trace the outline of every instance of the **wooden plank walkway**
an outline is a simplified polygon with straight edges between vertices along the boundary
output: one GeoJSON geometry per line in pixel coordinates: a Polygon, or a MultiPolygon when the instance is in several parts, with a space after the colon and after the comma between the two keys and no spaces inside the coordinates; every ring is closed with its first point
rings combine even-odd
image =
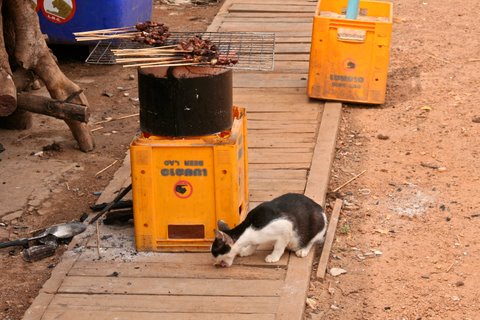
{"type": "MultiPolygon", "coordinates": [[[[266,264],[263,259],[269,253],[261,250],[251,257],[238,257],[231,268],[222,269],[214,268],[210,253],[135,253],[132,227],[106,226],[100,225],[101,242],[98,250],[93,227],[88,232],[75,238],[76,246],[67,252],[24,316],[24,320],[79,319],[137,319],[141,320],[160,319],[195,319],[270,320],[274,319],[301,320],[303,316],[314,253],[302,259],[286,252],[278,263],[266,264]]],[[[234,104],[247,108],[248,128],[250,208],[287,192],[302,192],[324,205],[342,105],[337,103],[327,104],[309,100],[306,95],[306,86],[312,19],[316,2],[304,0],[226,0],[208,31],[270,31],[276,33],[276,69],[272,72],[234,72],[234,104]]],[[[123,165],[102,195],[98,202],[110,202],[116,191],[130,182],[130,163],[127,155],[123,165]]]]}

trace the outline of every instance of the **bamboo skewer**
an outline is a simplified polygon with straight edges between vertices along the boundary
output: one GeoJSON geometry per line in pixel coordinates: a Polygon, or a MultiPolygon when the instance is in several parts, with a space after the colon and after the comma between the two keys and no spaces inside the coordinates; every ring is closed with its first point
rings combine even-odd
{"type": "Polygon", "coordinates": [[[136,58],[132,58],[116,59],[116,62],[119,63],[138,62],[144,61],[149,62],[155,62],[169,61],[173,61],[177,60],[181,58],[181,56],[173,56],[171,57],[162,57],[164,58],[158,57],[152,57],[136,58]]]}
{"type": "Polygon", "coordinates": [[[190,66],[201,65],[205,63],[179,63],[177,64],[166,64],[150,65],[140,66],[140,68],[145,68],[162,67],[166,67],[183,66],[190,66]]]}
{"type": "Polygon", "coordinates": [[[187,62],[192,62],[195,60],[191,59],[176,59],[178,60],[174,60],[166,61],[166,63],[159,62],[143,63],[133,64],[129,65],[125,65],[122,67],[143,67],[151,65],[157,65],[159,66],[164,65],[168,65],[172,63],[182,62],[186,63],[187,62]]]}
{"type": "Polygon", "coordinates": [[[155,51],[145,52],[140,52],[136,53],[134,52],[122,53],[118,52],[114,53],[115,57],[138,57],[159,56],[164,56],[181,55],[185,54],[192,53],[192,51],[180,50],[162,50],[164,51],[160,51],[154,52],[155,51]]]}
{"type": "Polygon", "coordinates": [[[136,33],[132,34],[125,34],[105,35],[101,35],[95,36],[97,35],[77,37],[74,39],[79,42],[82,41],[108,40],[111,39],[130,39],[134,37],[135,35],[139,35],[139,33],[136,33]]]}
{"type": "Polygon", "coordinates": [[[112,52],[124,52],[143,51],[154,51],[172,48],[175,48],[179,45],[168,45],[166,46],[155,47],[139,48],[134,48],[116,49],[111,49],[112,52]]]}
{"type": "Polygon", "coordinates": [[[106,29],[102,29],[87,31],[78,32],[74,32],[73,35],[77,36],[77,35],[81,36],[84,35],[97,34],[112,33],[118,31],[132,30],[136,30],[137,29],[133,26],[128,26],[126,27],[112,28],[106,29]]]}

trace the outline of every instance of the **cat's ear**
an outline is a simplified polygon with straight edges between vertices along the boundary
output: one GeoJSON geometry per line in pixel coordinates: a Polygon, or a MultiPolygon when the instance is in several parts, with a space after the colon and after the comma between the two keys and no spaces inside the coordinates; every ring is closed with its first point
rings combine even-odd
{"type": "Polygon", "coordinates": [[[218,220],[217,225],[218,225],[218,229],[221,231],[226,231],[230,230],[230,228],[227,223],[222,220],[218,220]]]}
{"type": "Polygon", "coordinates": [[[232,238],[227,234],[219,230],[215,230],[215,237],[220,240],[229,245],[233,245],[234,242],[232,238]]]}

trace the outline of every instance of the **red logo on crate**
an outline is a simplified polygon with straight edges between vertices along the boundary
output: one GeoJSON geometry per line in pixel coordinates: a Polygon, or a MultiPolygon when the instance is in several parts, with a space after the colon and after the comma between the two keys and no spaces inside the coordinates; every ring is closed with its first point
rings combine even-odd
{"type": "Polygon", "coordinates": [[[189,198],[192,195],[193,191],[193,187],[190,182],[183,180],[179,181],[174,185],[174,190],[173,190],[175,195],[180,198],[183,199],[189,198]]]}
{"type": "Polygon", "coordinates": [[[39,5],[41,2],[41,9],[44,16],[50,21],[58,24],[62,24],[67,22],[72,19],[75,14],[76,8],[76,0],[42,0],[44,1],[39,1],[39,5]]]}
{"type": "Polygon", "coordinates": [[[356,64],[355,60],[354,60],[350,58],[346,58],[343,63],[344,69],[348,71],[352,71],[356,68],[356,64]]]}

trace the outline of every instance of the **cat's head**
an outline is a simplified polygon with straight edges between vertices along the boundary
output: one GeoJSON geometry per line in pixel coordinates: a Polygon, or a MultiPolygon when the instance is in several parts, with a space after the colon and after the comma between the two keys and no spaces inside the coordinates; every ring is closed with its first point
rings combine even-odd
{"type": "MultiPolygon", "coordinates": [[[[228,234],[220,230],[215,230],[215,239],[212,244],[211,248],[211,252],[215,260],[215,266],[222,267],[230,267],[232,264],[235,256],[232,252],[232,248],[234,241],[228,234]]],[[[223,226],[219,220],[219,228],[225,230],[229,230],[225,228],[226,224],[223,226]]]]}

